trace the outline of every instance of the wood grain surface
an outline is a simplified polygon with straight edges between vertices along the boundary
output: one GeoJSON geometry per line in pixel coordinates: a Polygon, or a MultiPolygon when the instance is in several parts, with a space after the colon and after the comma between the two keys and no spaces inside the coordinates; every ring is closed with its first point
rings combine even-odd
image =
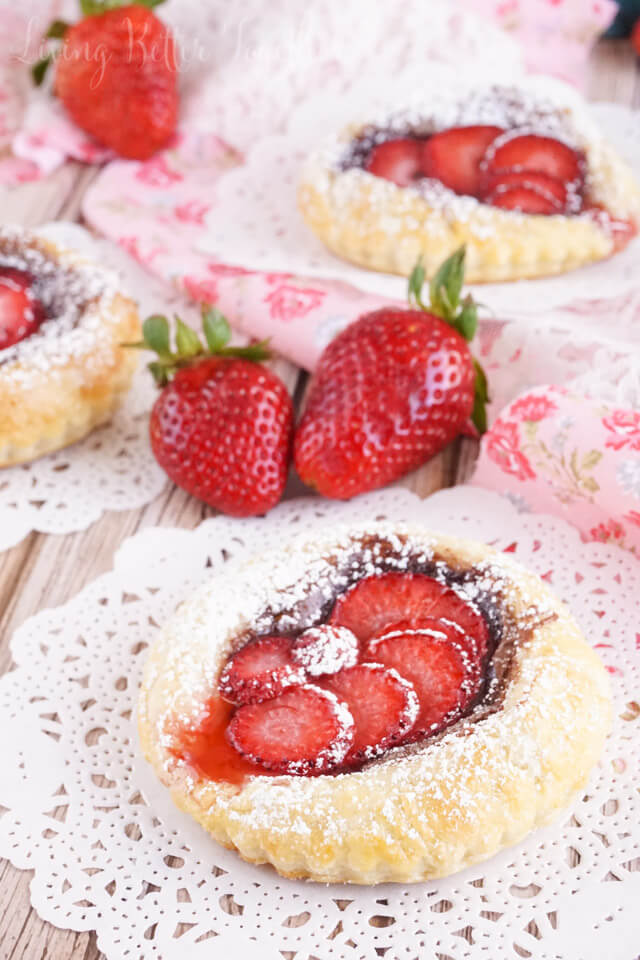
{"type": "MultiPolygon", "coordinates": [[[[145,527],[157,524],[192,528],[214,512],[167,483],[164,493],[143,509],[107,513],[86,531],[64,536],[33,533],[13,549],[0,553],[0,674],[11,669],[10,635],[26,618],[43,608],[63,604],[96,576],[111,569],[113,553],[123,540],[145,527]]],[[[105,956],[97,948],[94,933],[61,930],[41,920],[30,905],[29,887],[32,872],[15,870],[7,861],[0,861],[0,960],[99,960],[105,956]]],[[[34,226],[52,219],[79,220],[82,196],[96,174],[94,170],[79,164],[69,164],[44,181],[23,185],[12,192],[2,211],[2,221],[34,226]]],[[[640,68],[628,41],[601,41],[590,58],[589,91],[590,99],[616,101],[640,109],[640,68]]],[[[421,496],[465,479],[469,475],[476,449],[470,440],[458,440],[436,458],[401,482],[421,496]]],[[[295,396],[303,395],[305,374],[282,358],[273,363],[295,396]]],[[[304,491],[293,477],[285,494],[290,498],[304,491]]]]}

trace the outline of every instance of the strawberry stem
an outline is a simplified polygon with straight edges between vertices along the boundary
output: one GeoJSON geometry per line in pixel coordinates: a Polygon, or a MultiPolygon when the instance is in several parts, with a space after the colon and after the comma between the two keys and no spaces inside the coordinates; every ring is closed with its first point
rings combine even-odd
{"type": "MultiPolygon", "coordinates": [[[[461,300],[464,276],[466,249],[464,244],[442,263],[432,278],[429,285],[429,303],[425,303],[422,297],[422,291],[426,276],[425,268],[420,257],[408,280],[408,300],[410,305],[437,316],[444,320],[458,332],[467,342],[471,342],[477,330],[478,320],[478,305],[469,293],[461,300]]],[[[474,358],[474,365],[476,372],[474,405],[471,420],[480,434],[486,432],[487,426],[486,404],[489,400],[488,385],[486,375],[480,363],[474,358]]]]}
{"type": "Polygon", "coordinates": [[[157,359],[149,363],[148,367],[159,387],[163,387],[169,382],[178,370],[208,356],[235,357],[258,362],[268,359],[270,355],[267,340],[241,347],[228,345],[232,330],[224,316],[217,308],[204,304],[201,309],[205,346],[196,332],[175,315],[175,349],[171,350],[170,326],[166,317],[158,314],[147,317],[143,324],[143,339],[139,342],[122,344],[124,348],[150,350],[157,354],[157,359]]]}

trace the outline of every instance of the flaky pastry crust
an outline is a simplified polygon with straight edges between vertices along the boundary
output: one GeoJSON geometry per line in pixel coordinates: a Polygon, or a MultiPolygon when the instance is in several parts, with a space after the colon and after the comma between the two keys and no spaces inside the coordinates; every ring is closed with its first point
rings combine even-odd
{"type": "MultiPolygon", "coordinates": [[[[402,188],[345,161],[351,145],[373,126],[368,123],[349,126],[330,145],[310,157],[304,168],[298,188],[298,205],[305,222],[330,250],[342,258],[366,269],[407,276],[421,257],[428,277],[462,244],[467,245],[466,278],[468,282],[497,282],[554,275],[610,257],[629,240],[629,224],[640,225],[640,190],[629,167],[601,137],[574,93],[567,104],[559,104],[555,115],[542,96],[538,102],[534,83],[527,102],[522,108],[542,117],[540,128],[532,127],[532,131],[560,137],[584,153],[590,203],[605,209],[610,216],[583,213],[576,215],[530,215],[489,206],[471,197],[458,196],[440,185],[402,188]]],[[[392,118],[382,122],[396,127],[398,136],[439,130],[437,120],[432,119],[425,132],[413,113],[410,119],[392,118]]],[[[461,114],[447,125],[500,122],[500,116],[478,119],[467,104],[460,104],[461,114]]],[[[526,116],[520,119],[522,129],[528,131],[526,116]]],[[[500,87],[497,94],[507,96],[500,87]]]]}
{"type": "Polygon", "coordinates": [[[99,266],[78,255],[16,228],[4,228],[0,233],[0,262],[29,269],[36,277],[44,276],[44,289],[52,288],[52,306],[49,317],[40,330],[14,347],[0,351],[0,468],[29,461],[75,442],[109,419],[129,387],[138,360],[135,351],[122,349],[121,344],[137,340],[140,334],[140,324],[136,304],[116,290],[114,277],[99,266]]]}
{"type": "Polygon", "coordinates": [[[542,581],[505,556],[477,543],[433,534],[423,529],[375,524],[364,530],[345,527],[328,532],[323,541],[299,542],[222,574],[182,605],[150,652],[140,693],[139,730],[143,752],[181,809],[191,814],[221,845],[235,849],[246,861],[272,864],[282,875],[319,881],[367,884],[420,881],[449,874],[487,858],[553,818],[583,786],[600,753],[611,721],[607,675],[568,612],[542,581]],[[252,776],[239,786],[204,779],[171,751],[174,722],[195,723],[239,634],[261,618],[264,611],[285,610],[292,598],[301,598],[301,582],[317,583],[323,576],[319,559],[352,550],[366,532],[398,545],[400,557],[408,543],[460,571],[476,567],[499,587],[501,608],[519,632],[499,701],[491,708],[484,706],[434,739],[391,752],[357,772],[314,777],[252,776]]]}

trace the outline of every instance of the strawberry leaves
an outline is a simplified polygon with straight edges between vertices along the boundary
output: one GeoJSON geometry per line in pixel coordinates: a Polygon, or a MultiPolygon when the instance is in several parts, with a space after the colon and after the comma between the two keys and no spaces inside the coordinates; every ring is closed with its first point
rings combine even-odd
{"type": "Polygon", "coordinates": [[[442,263],[430,282],[431,310],[450,322],[455,319],[456,313],[459,303],[464,277],[465,246],[463,246],[442,263]]]}
{"type": "Polygon", "coordinates": [[[206,341],[210,351],[213,353],[219,352],[226,344],[230,335],[230,330],[227,320],[218,308],[212,307],[203,311],[203,328],[206,341]]]}
{"type": "Polygon", "coordinates": [[[408,297],[410,305],[414,305],[443,319],[453,327],[468,341],[472,340],[477,328],[477,306],[469,293],[462,301],[461,296],[464,279],[465,248],[463,245],[439,267],[429,284],[429,302],[425,303],[422,297],[422,290],[426,276],[424,267],[421,260],[415,266],[409,278],[408,289],[408,297]]]}
{"type": "MultiPolygon", "coordinates": [[[[80,8],[83,16],[90,16],[102,14],[110,10],[118,8],[129,4],[130,0],[80,0],[80,8]]],[[[164,0],[136,0],[137,5],[152,9],[164,2],[164,0]]]]}
{"type": "Polygon", "coordinates": [[[143,332],[144,338],[144,345],[149,348],[160,354],[170,354],[169,326],[165,317],[160,315],[152,315],[145,320],[143,332]]]}
{"type": "MultiPolygon", "coordinates": [[[[470,293],[461,299],[464,277],[466,248],[462,245],[437,270],[429,284],[429,303],[425,303],[422,297],[422,291],[426,277],[425,269],[422,260],[418,261],[409,278],[408,285],[408,296],[409,304],[440,317],[456,330],[467,342],[471,342],[477,330],[478,320],[478,307],[470,293]]],[[[487,430],[486,404],[489,400],[488,385],[485,373],[478,361],[474,359],[476,373],[474,406],[471,419],[477,431],[481,434],[487,430]]]]}
{"type": "Polygon", "coordinates": [[[480,363],[474,358],[474,366],[476,373],[474,403],[471,418],[474,425],[480,434],[486,433],[487,428],[487,422],[486,405],[490,400],[487,377],[480,363]]]}
{"type": "Polygon", "coordinates": [[[165,316],[157,314],[147,317],[143,324],[143,339],[135,343],[123,344],[127,348],[154,351],[157,355],[157,359],[149,363],[148,367],[159,387],[166,386],[178,370],[208,356],[218,356],[239,357],[256,362],[266,359],[270,356],[266,340],[243,347],[228,346],[231,330],[227,320],[218,309],[204,304],[201,311],[205,344],[203,344],[198,334],[178,317],[175,317],[175,350],[171,349],[170,323],[165,316]]]}
{"type": "MultiPolygon", "coordinates": [[[[78,0],[82,17],[96,16],[129,4],[131,0],[78,0]]],[[[31,74],[34,85],[38,88],[43,83],[49,67],[54,61],[59,51],[57,49],[38,60],[31,68],[31,74]]],[[[42,37],[44,41],[57,40],[63,40],[71,24],[61,19],[54,19],[42,37]]],[[[166,0],[136,0],[137,5],[153,10],[157,6],[161,4],[166,0]]]]}
{"type": "MultiPolygon", "coordinates": [[[[53,53],[50,53],[32,65],[31,70],[32,78],[35,86],[41,86],[43,82],[49,67],[54,59],[53,53]]],[[[56,19],[51,23],[43,37],[44,41],[53,40],[59,40],[63,39],[69,27],[68,23],[60,19],[56,19]]]]}

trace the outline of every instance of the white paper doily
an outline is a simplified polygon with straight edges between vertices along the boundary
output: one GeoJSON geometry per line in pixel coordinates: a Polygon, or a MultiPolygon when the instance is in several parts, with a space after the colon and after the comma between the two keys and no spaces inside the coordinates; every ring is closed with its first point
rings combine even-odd
{"type": "MultiPolygon", "coordinates": [[[[283,129],[293,108],[313,90],[321,88],[342,92],[372,67],[383,75],[395,75],[409,63],[457,62],[487,64],[498,62],[515,69],[522,61],[519,45],[493,22],[468,10],[461,10],[453,0],[406,0],[401,7],[388,2],[369,3],[365,0],[319,0],[303,5],[300,0],[246,0],[240,5],[223,0],[173,0],[164,6],[160,17],[172,27],[180,65],[181,125],[192,132],[214,132],[243,151],[258,138],[283,129]]],[[[10,25],[8,45],[15,57],[5,80],[11,108],[6,110],[9,122],[26,107],[13,147],[15,152],[49,171],[62,163],[68,147],[79,138],[57,101],[50,96],[52,74],[37,92],[29,82],[25,63],[37,60],[36,42],[54,17],[77,20],[76,0],[29,0],[10,25]],[[46,144],[36,149],[30,135],[44,132],[46,144]],[[25,52],[25,36],[32,41],[25,52]]]]}
{"type": "Polygon", "coordinates": [[[422,501],[401,488],[366,496],[348,505],[309,499],[284,504],[262,520],[209,519],[194,531],[151,528],[126,541],[116,555],[114,571],[96,580],[64,607],[39,613],[18,629],[11,645],[17,668],[0,680],[0,739],[4,773],[0,782],[0,852],[20,868],[34,869],[31,899],[40,916],[58,926],[97,931],[98,945],[111,960],[204,960],[214,956],[261,960],[280,960],[283,950],[300,957],[372,959],[377,953],[393,960],[421,957],[559,960],[632,960],[637,955],[640,872],[635,872],[640,840],[640,796],[637,779],[639,598],[637,561],[626,552],[600,543],[582,544],[576,531],[554,517],[518,513],[508,500],[474,487],[457,487],[422,501]],[[615,697],[615,725],[604,756],[586,792],[556,823],[488,862],[445,880],[407,887],[388,885],[372,888],[318,885],[281,879],[270,869],[251,866],[216,845],[192,820],[176,810],[138,753],[135,719],[136,696],[146,648],[177,603],[217,568],[346,516],[405,519],[493,543],[538,572],[567,601],[610,671],[615,697]],[[471,927],[471,943],[461,935],[471,927]]]}
{"type": "Polygon", "coordinates": [[[213,131],[244,151],[259,138],[283,130],[294,108],[316,90],[333,91],[339,98],[363,76],[395,77],[414,67],[419,73],[433,63],[465,63],[488,69],[492,63],[501,63],[505,70],[518,70],[523,58],[518,44],[493,22],[459,6],[451,0],[406,0],[402,5],[362,0],[319,0],[302,5],[299,0],[248,0],[237,6],[222,0],[210,0],[205,6],[198,0],[182,0],[167,5],[166,16],[193,53],[201,52],[200,63],[188,64],[185,79],[190,96],[184,103],[183,123],[191,129],[213,131]]]}
{"type": "MultiPolygon", "coordinates": [[[[32,530],[48,533],[65,534],[86,528],[108,510],[122,510],[142,507],[156,497],[168,482],[166,476],[153,459],[148,437],[148,415],[155,393],[152,378],[146,370],[141,356],[140,367],[135,376],[132,388],[110,422],[76,444],[27,464],[0,471],[0,550],[14,546],[32,530]]],[[[118,271],[122,281],[122,290],[138,301],[141,317],[153,312],[179,312],[185,319],[193,321],[197,312],[192,304],[170,286],[151,276],[115,245],[93,238],[85,229],[73,224],[56,221],[37,230],[53,241],[81,251],[118,271]]]]}
{"type": "MultiPolygon", "coordinates": [[[[414,67],[393,78],[381,73],[337,96],[325,90],[306,101],[292,113],[286,133],[264,137],[247,153],[245,165],[228,173],[207,218],[207,235],[201,248],[225,262],[268,272],[288,272],[301,276],[343,281],[362,291],[394,299],[406,300],[406,279],[357,267],[330,253],[306,225],[297,209],[296,191],[302,165],[309,153],[350,122],[416,101],[415,91],[450,87],[457,83],[467,84],[464,67],[452,73],[449,67],[419,71],[414,67]]],[[[555,277],[512,283],[478,285],[473,288],[479,301],[501,316],[518,315],[526,319],[547,313],[549,326],[554,322],[549,312],[574,300],[617,296],[639,288],[637,265],[640,254],[640,238],[635,238],[626,249],[611,259],[555,277]]],[[[613,146],[631,165],[640,180],[640,120],[637,113],[619,104],[602,103],[591,105],[592,116],[613,146]]],[[[518,74],[497,62],[491,70],[482,66],[482,83],[494,80],[517,82],[518,74]]],[[[564,85],[549,78],[534,78],[542,93],[546,88],[569,101],[577,96],[564,85]]]]}

